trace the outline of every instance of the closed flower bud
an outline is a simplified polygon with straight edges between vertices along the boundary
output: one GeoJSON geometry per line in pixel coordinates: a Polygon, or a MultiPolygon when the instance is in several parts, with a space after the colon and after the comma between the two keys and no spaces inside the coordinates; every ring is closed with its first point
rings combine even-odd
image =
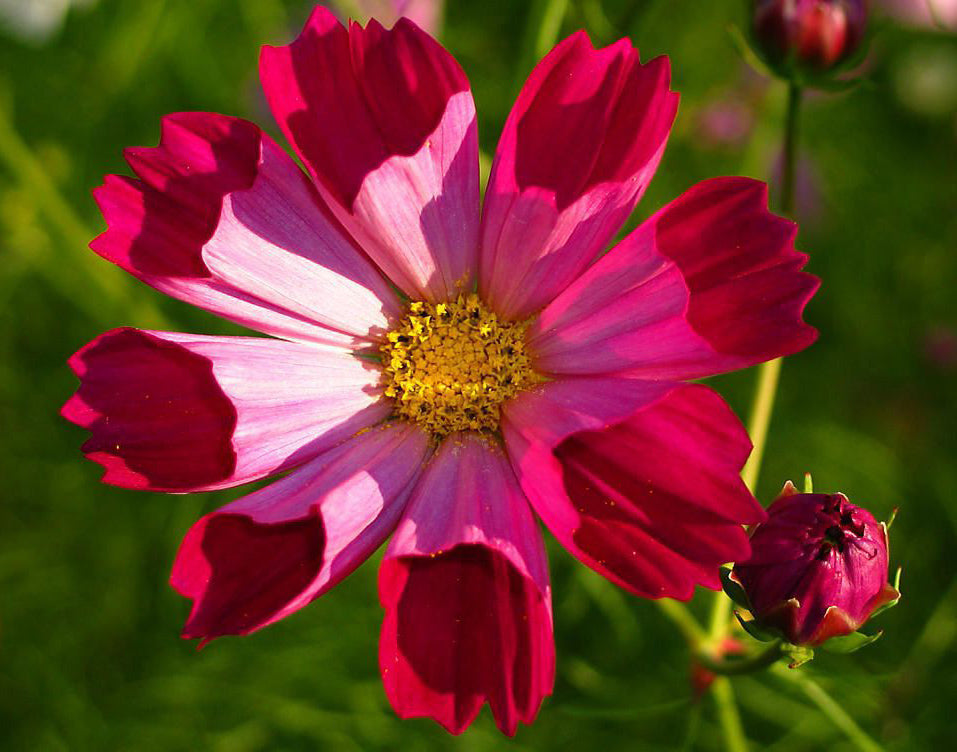
{"type": "Polygon", "coordinates": [[[816,646],[831,638],[853,634],[879,608],[897,601],[899,594],[888,582],[888,545],[886,524],[877,522],[868,511],[854,505],[842,494],[798,493],[789,483],[780,496],[768,509],[768,520],[755,528],[751,537],[752,555],[747,561],[735,565],[731,576],[745,591],[757,626],[776,632],[795,645],[816,646]]]}
{"type": "Polygon", "coordinates": [[[754,0],[753,31],[759,47],[769,62],[780,70],[800,69],[819,73],[828,70],[849,57],[857,50],[864,36],[867,17],[867,0],[754,0]]]}

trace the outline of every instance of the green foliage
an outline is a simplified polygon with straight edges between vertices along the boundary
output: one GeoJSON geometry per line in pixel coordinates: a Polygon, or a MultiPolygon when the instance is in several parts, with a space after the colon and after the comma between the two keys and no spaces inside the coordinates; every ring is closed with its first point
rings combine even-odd
{"type": "MultiPolygon", "coordinates": [[[[56,413],[76,385],[64,362],[71,352],[106,328],[130,324],[226,334],[236,329],[127,279],[84,247],[103,226],[89,193],[106,172],[123,172],[122,147],[157,143],[159,116],[175,110],[213,110],[250,117],[274,130],[255,81],[259,45],[288,41],[307,15],[307,4],[282,0],[104,0],[70,13],[63,29],[45,46],[0,37],[0,471],[0,750],[187,750],[562,749],[582,747],[641,750],[721,750],[717,712],[710,698],[692,701],[686,646],[653,604],[626,596],[550,544],[558,662],[557,688],[535,724],[505,744],[485,711],[475,727],[453,740],[428,720],[399,721],[382,693],[376,657],[379,622],[374,560],[310,608],[249,638],[218,640],[200,652],[177,636],[188,607],[165,583],[181,535],[199,515],[241,492],[189,496],[137,494],[101,486],[97,467],[80,459],[83,434],[56,413]]],[[[891,559],[908,567],[907,603],[881,617],[886,635],[877,645],[852,656],[820,655],[800,672],[818,681],[804,689],[776,673],[734,680],[734,690],[752,746],[782,752],[852,748],[821,691],[890,750],[948,749],[957,687],[957,583],[952,562],[957,539],[957,366],[933,338],[957,331],[957,203],[955,113],[927,118],[896,95],[908,86],[894,66],[923,36],[890,28],[872,48],[869,88],[809,97],[803,112],[802,154],[811,159],[818,192],[815,205],[799,200],[800,244],[823,283],[806,316],[822,333],[816,346],[786,361],[758,496],[768,503],[786,478],[812,471],[819,489],[840,490],[881,517],[900,506],[891,559]]],[[[746,71],[726,32],[730,23],[745,27],[738,3],[691,0],[570,0],[560,33],[586,25],[602,44],[628,33],[647,56],[669,54],[682,104],[669,148],[635,222],[701,179],[725,173],[769,177],[783,121],[784,86],[760,82],[746,71]],[[709,146],[698,131],[705,104],[744,99],[757,118],[749,139],[739,145],[709,146]]],[[[449,1],[443,40],[465,67],[474,86],[483,149],[491,154],[519,82],[535,59],[527,46],[542,39],[525,24],[529,6],[544,10],[550,3],[449,1]]],[[[754,374],[744,373],[713,380],[742,416],[747,407],[754,374]]],[[[934,45],[957,57],[957,40],[937,34],[934,45]]]]}

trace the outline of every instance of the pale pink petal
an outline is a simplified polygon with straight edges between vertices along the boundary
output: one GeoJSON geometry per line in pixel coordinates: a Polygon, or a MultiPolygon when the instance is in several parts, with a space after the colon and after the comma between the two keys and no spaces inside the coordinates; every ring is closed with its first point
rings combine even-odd
{"type": "Polygon", "coordinates": [[[120,329],[105,333],[77,352],[69,362],[82,384],[63,408],[64,417],[92,432],[83,449],[87,456],[105,467],[104,482],[131,488],[168,491],[189,491],[230,487],[295,467],[387,416],[391,408],[380,395],[378,371],[343,348],[250,337],[220,337],[120,329]]]}
{"type": "Polygon", "coordinates": [[[475,274],[479,218],[478,140],[474,105],[465,73],[441,46],[405,18],[388,31],[373,19],[365,29],[351,22],[347,31],[326,8],[317,7],[300,36],[287,47],[264,47],[260,69],[263,87],[277,121],[309,170],[337,217],[395,284],[413,298],[442,301],[470,288],[475,274]]]}
{"type": "Polygon", "coordinates": [[[407,423],[393,423],[366,432],[335,448],[277,482],[201,518],[188,532],[177,555],[170,583],[180,593],[194,602],[182,636],[206,641],[224,635],[247,634],[287,616],[323,594],[358,567],[384,541],[394,527],[430,449],[427,436],[419,429],[407,423]]]}
{"type": "Polygon", "coordinates": [[[738,476],[752,446],[742,426],[717,394],[702,386],[643,382],[648,389],[646,403],[624,418],[611,416],[586,385],[599,380],[584,378],[548,384],[554,391],[564,389],[564,402],[530,391],[504,406],[503,434],[516,475],[537,513],[562,545],[587,565],[633,593],[647,597],[690,598],[696,585],[718,588],[718,565],[748,555],[748,540],[741,525],[763,520],[763,512],[738,476]]]}
{"type": "Polygon", "coordinates": [[[554,677],[554,653],[550,589],[544,548],[540,532],[501,446],[478,434],[457,434],[446,439],[417,485],[382,563],[379,584],[380,600],[386,612],[380,644],[380,663],[386,694],[401,717],[430,716],[452,733],[460,733],[471,723],[486,700],[501,731],[513,735],[519,722],[531,723],[545,695],[551,694],[554,677]]]}
{"type": "Polygon", "coordinates": [[[400,311],[398,300],[378,270],[366,259],[330,213],[301,169],[265,134],[248,121],[206,113],[180,113],[164,117],[159,147],[127,149],[127,159],[140,179],[111,176],[94,193],[109,228],[91,243],[91,248],[155,288],[259,331],[294,339],[353,345],[376,337],[400,311]]]}
{"type": "Polygon", "coordinates": [[[596,51],[583,31],[559,43],[533,70],[509,115],[497,150],[484,204],[479,281],[480,292],[503,317],[521,318],[539,310],[574,279],[596,258],[627,218],[648,185],[662,155],[677,108],[677,95],[669,91],[670,70],[667,58],[658,58],[642,66],[637,52],[626,39],[596,51]]]}
{"type": "Polygon", "coordinates": [[[701,377],[740,368],[799,351],[814,341],[817,332],[802,320],[803,309],[818,287],[818,279],[800,271],[808,258],[794,249],[795,225],[767,211],[767,185],[747,178],[720,178],[702,182],[654,215],[615,247],[547,306],[529,330],[528,340],[537,370],[566,374],[591,374],[627,371],[641,378],[674,380],[701,377]]]}

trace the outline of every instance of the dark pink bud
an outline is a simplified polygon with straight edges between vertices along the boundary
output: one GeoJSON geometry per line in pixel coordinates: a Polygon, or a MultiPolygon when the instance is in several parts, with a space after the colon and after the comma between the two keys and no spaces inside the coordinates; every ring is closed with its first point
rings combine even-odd
{"type": "Polygon", "coordinates": [[[755,38],[770,62],[776,65],[791,65],[818,72],[827,70],[849,57],[859,47],[865,32],[867,16],[867,0],[755,0],[753,21],[755,38]]]}
{"type": "Polygon", "coordinates": [[[843,494],[800,494],[788,483],[781,495],[769,508],[767,521],[756,526],[751,536],[752,555],[746,562],[735,564],[731,577],[742,586],[749,599],[754,617],[760,626],[779,631],[788,641],[798,645],[816,646],[831,638],[852,634],[881,606],[896,600],[899,594],[888,582],[888,545],[886,524],[877,522],[869,512],[850,503],[843,494]]]}

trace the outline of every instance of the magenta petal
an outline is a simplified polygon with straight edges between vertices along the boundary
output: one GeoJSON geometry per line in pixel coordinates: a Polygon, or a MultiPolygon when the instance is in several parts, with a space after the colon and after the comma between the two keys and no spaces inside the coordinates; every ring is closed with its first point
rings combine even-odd
{"type": "Polygon", "coordinates": [[[395,284],[410,296],[438,302],[470,288],[475,273],[479,217],[478,139],[474,105],[466,76],[452,56],[406,18],[387,31],[373,19],[365,29],[351,22],[347,31],[327,9],[318,6],[299,37],[287,47],[264,47],[260,68],[262,84],[277,121],[297,151],[338,218],[395,284]]]}
{"type": "Polygon", "coordinates": [[[604,49],[594,50],[585,32],[576,33],[559,44],[533,69],[508,118],[495,157],[484,206],[479,284],[480,291],[502,315],[518,319],[543,307],[591,263],[619,229],[647,187],[661,157],[677,108],[677,95],[669,91],[670,67],[665,57],[640,65],[638,53],[626,39],[604,49]]]}
{"type": "Polygon", "coordinates": [[[69,362],[82,384],[63,408],[64,417],[92,432],[83,449],[89,458],[105,466],[104,482],[131,488],[168,491],[192,491],[232,486],[295,467],[388,415],[389,405],[380,398],[379,373],[342,348],[249,337],[219,337],[121,329],[105,333],[76,353],[69,362]]]}
{"type": "Polygon", "coordinates": [[[91,248],[155,288],[259,331],[289,338],[347,344],[363,340],[388,327],[388,318],[400,312],[398,301],[377,269],[364,257],[325,206],[312,185],[295,163],[253,124],[239,119],[206,113],[180,113],[164,117],[159,147],[127,149],[127,158],[140,180],[110,175],[94,193],[109,228],[91,243],[91,248]]]}
{"type": "MultiPolygon", "coordinates": [[[[703,386],[656,383],[646,402],[624,418],[595,420],[600,425],[577,428],[563,413],[585,410],[589,393],[582,388],[580,401],[571,400],[572,387],[567,387],[569,408],[547,403],[507,406],[503,428],[509,453],[520,482],[538,514],[560,542],[581,561],[633,593],[647,597],[690,598],[695,585],[719,588],[718,565],[746,556],[750,550],[742,525],[763,520],[763,512],[738,476],[752,446],[743,427],[717,394],[703,386]]],[[[578,379],[579,388],[592,379],[578,379]]]]}
{"type": "Polygon", "coordinates": [[[701,377],[740,368],[799,351],[815,340],[816,332],[802,320],[803,309],[818,287],[818,279],[799,271],[808,258],[794,249],[795,225],[768,212],[766,185],[746,178],[720,178],[700,183],[649,219],[572,284],[543,311],[529,332],[529,344],[539,370],[570,375],[627,371],[641,378],[676,380],[701,377]]]}
{"type": "Polygon", "coordinates": [[[430,716],[452,733],[461,733],[474,719],[487,700],[500,730],[513,735],[519,722],[531,723],[545,695],[551,694],[554,678],[554,653],[550,589],[543,543],[533,515],[501,448],[472,433],[448,437],[418,483],[381,566],[379,584],[380,600],[386,613],[380,643],[380,663],[386,694],[401,717],[430,716]]]}
{"type": "Polygon", "coordinates": [[[420,430],[402,422],[359,435],[270,486],[238,500],[202,518],[188,532],[178,552],[170,584],[194,603],[182,636],[207,640],[229,634],[247,634],[286,616],[320,596],[354,570],[384,541],[396,524],[428,452],[428,439],[420,430]]]}

